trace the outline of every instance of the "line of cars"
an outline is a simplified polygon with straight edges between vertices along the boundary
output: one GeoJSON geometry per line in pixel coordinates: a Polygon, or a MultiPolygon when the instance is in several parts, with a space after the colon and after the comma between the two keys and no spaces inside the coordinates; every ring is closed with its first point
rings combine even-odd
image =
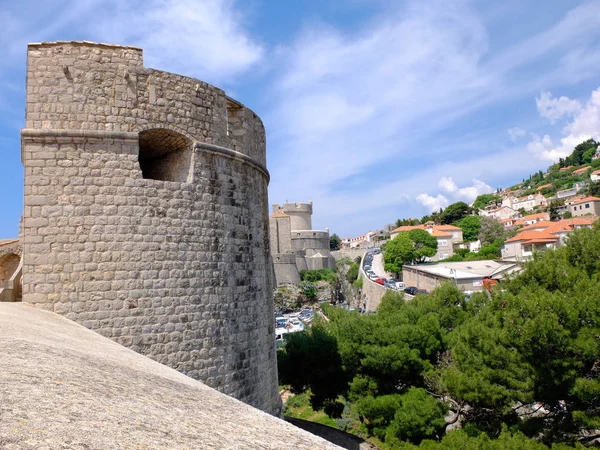
{"type": "Polygon", "coordinates": [[[403,291],[408,294],[413,296],[417,294],[428,294],[428,291],[423,289],[419,289],[413,286],[407,287],[404,282],[393,279],[387,279],[383,277],[379,277],[372,269],[373,255],[379,253],[379,249],[371,250],[365,255],[363,269],[369,279],[387,288],[399,291],[403,291]]]}
{"type": "Polygon", "coordinates": [[[363,269],[368,278],[376,283],[381,285],[387,288],[399,291],[405,288],[404,282],[398,280],[392,279],[387,279],[383,277],[378,276],[372,269],[372,263],[374,254],[379,253],[379,249],[375,249],[370,251],[365,255],[363,269]]]}

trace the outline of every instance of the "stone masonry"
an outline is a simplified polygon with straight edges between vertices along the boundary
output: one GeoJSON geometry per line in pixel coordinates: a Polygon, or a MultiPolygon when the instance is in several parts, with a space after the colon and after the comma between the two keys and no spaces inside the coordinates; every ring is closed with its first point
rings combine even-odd
{"type": "Polygon", "coordinates": [[[330,253],[330,240],[329,231],[312,230],[312,215],[313,209],[312,200],[307,203],[286,203],[281,206],[277,204],[273,204],[273,212],[269,219],[271,247],[273,258],[275,277],[277,285],[290,284],[297,284],[300,280],[299,271],[331,268],[335,268],[335,260],[330,253]]]}
{"type": "Polygon", "coordinates": [[[278,395],[273,322],[273,281],[269,243],[265,134],[261,120],[249,109],[226,96],[223,91],[199,80],[144,67],[140,48],[84,42],[54,42],[28,45],[26,127],[22,132],[22,159],[25,170],[25,191],[23,225],[23,301],[60,314],[153,359],[262,410],[278,415],[282,404],[278,395]]]}

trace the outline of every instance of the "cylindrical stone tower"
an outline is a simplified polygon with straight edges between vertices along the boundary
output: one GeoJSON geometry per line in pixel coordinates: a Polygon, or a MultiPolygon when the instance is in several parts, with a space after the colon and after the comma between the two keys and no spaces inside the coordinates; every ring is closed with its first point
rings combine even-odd
{"type": "Polygon", "coordinates": [[[278,210],[291,217],[291,230],[312,230],[312,221],[313,205],[311,200],[307,203],[295,203],[291,202],[285,203],[281,206],[277,204],[273,204],[273,213],[278,210]]]}
{"type": "Polygon", "coordinates": [[[59,42],[28,45],[26,128],[22,132],[22,159],[25,170],[23,301],[64,315],[99,333],[262,410],[278,414],[282,402],[278,395],[273,323],[273,284],[269,243],[265,134],[261,120],[250,110],[226,96],[223,91],[196,79],[144,68],[140,48],[82,42],[59,42]]]}

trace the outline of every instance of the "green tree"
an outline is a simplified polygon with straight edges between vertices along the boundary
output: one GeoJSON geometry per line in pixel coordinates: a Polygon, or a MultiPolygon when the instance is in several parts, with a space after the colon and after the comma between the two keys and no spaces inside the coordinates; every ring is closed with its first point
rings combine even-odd
{"type": "Polygon", "coordinates": [[[599,197],[600,195],[600,182],[593,182],[587,187],[586,191],[586,195],[591,196],[599,197]]]}
{"type": "Polygon", "coordinates": [[[401,441],[406,441],[414,443],[420,443],[423,439],[440,436],[445,428],[446,424],[444,417],[448,410],[447,406],[428,394],[426,390],[421,388],[411,388],[399,398],[400,404],[396,411],[393,419],[389,425],[386,434],[386,443],[393,444],[400,444],[401,441]]]}
{"type": "Polygon", "coordinates": [[[449,205],[440,213],[439,217],[442,224],[450,224],[457,221],[461,220],[465,216],[470,214],[472,210],[465,202],[460,201],[449,205]]]}
{"type": "Polygon", "coordinates": [[[411,262],[417,262],[417,263],[425,261],[427,257],[432,257],[436,254],[438,245],[436,238],[426,231],[421,229],[415,229],[408,232],[409,237],[413,244],[414,250],[414,258],[411,262]]]}
{"type": "Polygon", "coordinates": [[[298,393],[311,390],[310,402],[314,409],[319,409],[328,402],[334,402],[338,396],[346,391],[347,387],[346,376],[343,370],[341,357],[338,351],[336,339],[322,325],[316,324],[303,333],[294,333],[286,335],[286,343],[282,350],[277,352],[277,357],[279,380],[281,384],[290,385],[292,392],[298,393]]]}
{"type": "Polygon", "coordinates": [[[339,250],[341,245],[341,240],[338,235],[334,233],[334,234],[330,236],[330,249],[333,250],[339,250]]]}
{"type": "Polygon", "coordinates": [[[384,271],[398,274],[402,273],[402,266],[407,263],[414,260],[414,246],[407,232],[401,232],[394,239],[387,243],[386,250],[384,254],[384,271]]]}
{"type": "Polygon", "coordinates": [[[492,194],[480,194],[476,199],[473,205],[473,209],[476,211],[483,209],[491,203],[498,203],[502,201],[502,197],[498,195],[492,194]]]}
{"type": "Polygon", "coordinates": [[[553,221],[558,220],[560,217],[559,210],[558,212],[559,207],[563,205],[565,201],[556,200],[552,200],[549,207],[548,212],[549,212],[550,220],[553,221]]]}
{"type": "Polygon", "coordinates": [[[464,241],[468,242],[472,242],[477,240],[481,227],[481,216],[465,216],[455,224],[460,227],[463,231],[463,237],[464,241]]]}
{"type": "Polygon", "coordinates": [[[355,263],[352,263],[347,271],[345,276],[347,281],[352,284],[358,278],[359,272],[359,265],[355,263]]]}
{"type": "Polygon", "coordinates": [[[480,222],[480,230],[478,236],[482,246],[485,246],[493,243],[498,239],[505,240],[505,230],[502,224],[492,218],[488,217],[481,217],[480,222]]]}
{"type": "Polygon", "coordinates": [[[599,143],[593,139],[588,139],[575,147],[571,155],[566,158],[565,163],[567,166],[572,165],[580,165],[584,163],[584,154],[594,148],[594,152],[599,143]]]}
{"type": "Polygon", "coordinates": [[[415,229],[408,232],[399,233],[395,238],[387,243],[384,255],[384,267],[387,272],[391,272],[397,274],[401,273],[403,264],[423,261],[428,257],[434,256],[437,251],[437,239],[424,230],[419,229],[415,229]]]}

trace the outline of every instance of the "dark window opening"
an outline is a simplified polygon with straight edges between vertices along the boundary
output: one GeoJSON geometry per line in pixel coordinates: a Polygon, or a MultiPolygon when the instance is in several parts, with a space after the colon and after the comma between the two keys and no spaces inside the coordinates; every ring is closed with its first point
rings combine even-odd
{"type": "Polygon", "coordinates": [[[143,178],[163,181],[190,182],[192,146],[192,141],[181,134],[171,130],[165,129],[151,129],[153,130],[144,131],[139,134],[139,162],[142,172],[143,178]]]}

